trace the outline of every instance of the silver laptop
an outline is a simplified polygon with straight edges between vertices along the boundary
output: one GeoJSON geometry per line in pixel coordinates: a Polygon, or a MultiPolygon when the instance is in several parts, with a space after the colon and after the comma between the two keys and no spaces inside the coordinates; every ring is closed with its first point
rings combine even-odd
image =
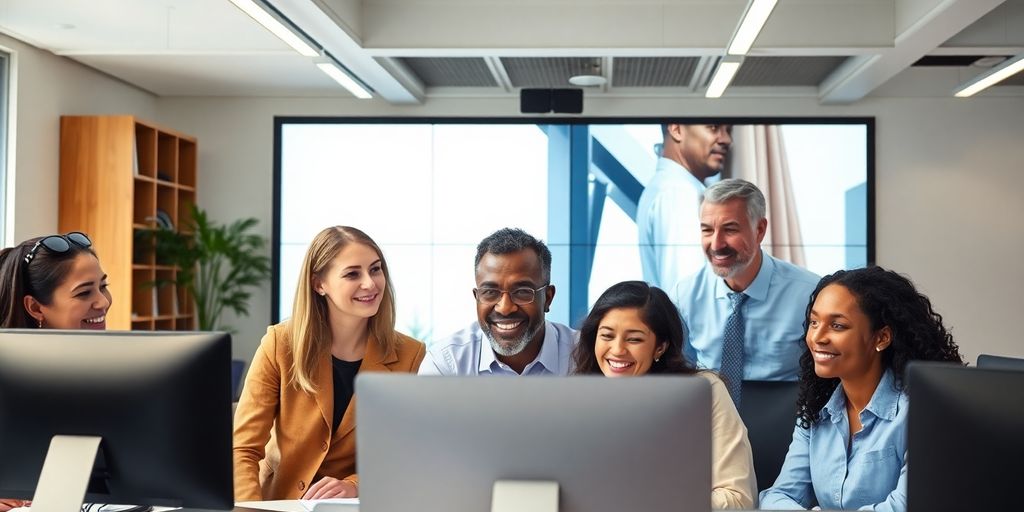
{"type": "Polygon", "coordinates": [[[620,512],[628,510],[688,512],[710,510],[711,474],[710,423],[711,410],[710,387],[706,379],[694,376],[664,376],[617,379],[598,377],[423,377],[411,375],[360,374],[357,379],[357,464],[360,477],[360,512],[391,512],[401,510],[424,512],[478,512],[490,510],[550,510],[553,489],[556,509],[562,512],[620,512]]]}

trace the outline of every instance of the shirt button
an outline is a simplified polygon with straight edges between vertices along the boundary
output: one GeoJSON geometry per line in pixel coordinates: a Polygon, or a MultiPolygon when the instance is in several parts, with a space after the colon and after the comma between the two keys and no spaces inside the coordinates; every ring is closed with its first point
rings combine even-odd
{"type": "Polygon", "coordinates": [[[300,480],[298,483],[298,488],[300,491],[305,489],[305,482],[300,480]]]}
{"type": "Polygon", "coordinates": [[[323,442],[321,447],[324,452],[328,451],[329,445],[328,447],[328,443],[324,442],[323,442]]]}

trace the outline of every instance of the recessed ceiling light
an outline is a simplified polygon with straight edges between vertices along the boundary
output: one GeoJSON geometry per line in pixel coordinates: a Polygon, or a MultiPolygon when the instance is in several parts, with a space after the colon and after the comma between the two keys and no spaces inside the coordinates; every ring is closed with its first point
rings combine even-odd
{"type": "Polygon", "coordinates": [[[1006,60],[1006,57],[1000,56],[985,56],[987,57],[982,57],[974,61],[971,65],[977,67],[991,68],[1001,63],[1006,60]]]}
{"type": "Polygon", "coordinates": [[[583,87],[597,87],[605,84],[608,80],[604,77],[599,75],[576,75],[569,78],[569,83],[576,86],[583,87]]]}

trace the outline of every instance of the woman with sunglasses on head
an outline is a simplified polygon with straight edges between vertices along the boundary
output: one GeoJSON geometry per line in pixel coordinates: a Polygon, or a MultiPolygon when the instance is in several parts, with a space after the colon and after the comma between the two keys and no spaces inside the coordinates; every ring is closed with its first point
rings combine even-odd
{"type": "MultiPolygon", "coordinates": [[[[107,276],[103,271],[89,239],[84,233],[73,232],[63,235],[54,235],[26,240],[16,246],[0,250],[0,328],[106,329],[105,317],[112,301],[107,285],[107,276]]],[[[0,512],[5,512],[13,508],[31,505],[27,500],[0,498],[0,512]]]]}
{"type": "Polygon", "coordinates": [[[917,291],[909,279],[878,266],[838,272],[822,278],[810,297],[805,330],[806,351],[802,354],[797,422],[787,457],[773,486],[761,493],[761,506],[767,509],[851,509],[899,512],[906,511],[907,459],[906,427],[909,401],[904,379],[906,366],[912,360],[939,361],[964,364],[957,346],[927,297],[917,291]]]}
{"type": "Polygon", "coordinates": [[[107,283],[107,275],[103,272],[90,240],[84,233],[72,232],[65,235],[54,235],[26,240],[17,246],[0,250],[0,328],[106,329],[105,316],[112,302],[107,283]]]}
{"type": "Polygon", "coordinates": [[[608,377],[624,377],[648,375],[700,375],[710,381],[712,393],[712,476],[711,504],[714,509],[750,509],[754,507],[757,494],[751,447],[746,429],[724,383],[712,372],[697,370],[683,355],[684,328],[678,312],[668,296],[660,289],[642,281],[625,281],[612,286],[599,297],[581,328],[579,341],[573,355],[576,375],[602,374],[608,377]]]}
{"type": "Polygon", "coordinates": [[[415,372],[426,353],[424,344],[395,331],[395,300],[387,265],[379,246],[363,232],[352,227],[338,226],[323,230],[312,240],[301,266],[291,319],[269,328],[254,356],[235,414],[234,443],[234,484],[236,501],[357,497],[359,480],[355,470],[355,409],[354,382],[357,372],[415,372]]]}

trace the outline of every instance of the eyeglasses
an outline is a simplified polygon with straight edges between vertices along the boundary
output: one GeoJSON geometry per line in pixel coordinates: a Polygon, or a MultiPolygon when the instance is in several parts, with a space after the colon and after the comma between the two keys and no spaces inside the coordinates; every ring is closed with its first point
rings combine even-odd
{"type": "Polygon", "coordinates": [[[27,266],[34,258],[41,247],[45,248],[52,253],[61,254],[70,251],[72,243],[85,249],[91,247],[92,243],[85,233],[77,232],[70,232],[64,235],[50,235],[43,238],[36,242],[23,260],[27,266]]]}
{"type": "Polygon", "coordinates": [[[474,288],[473,292],[476,299],[481,305],[493,305],[498,303],[501,299],[503,295],[507,293],[514,304],[522,306],[532,304],[536,299],[537,293],[551,285],[547,284],[535,289],[527,287],[516,288],[508,291],[495,288],[486,287],[482,288],[474,288]]]}

